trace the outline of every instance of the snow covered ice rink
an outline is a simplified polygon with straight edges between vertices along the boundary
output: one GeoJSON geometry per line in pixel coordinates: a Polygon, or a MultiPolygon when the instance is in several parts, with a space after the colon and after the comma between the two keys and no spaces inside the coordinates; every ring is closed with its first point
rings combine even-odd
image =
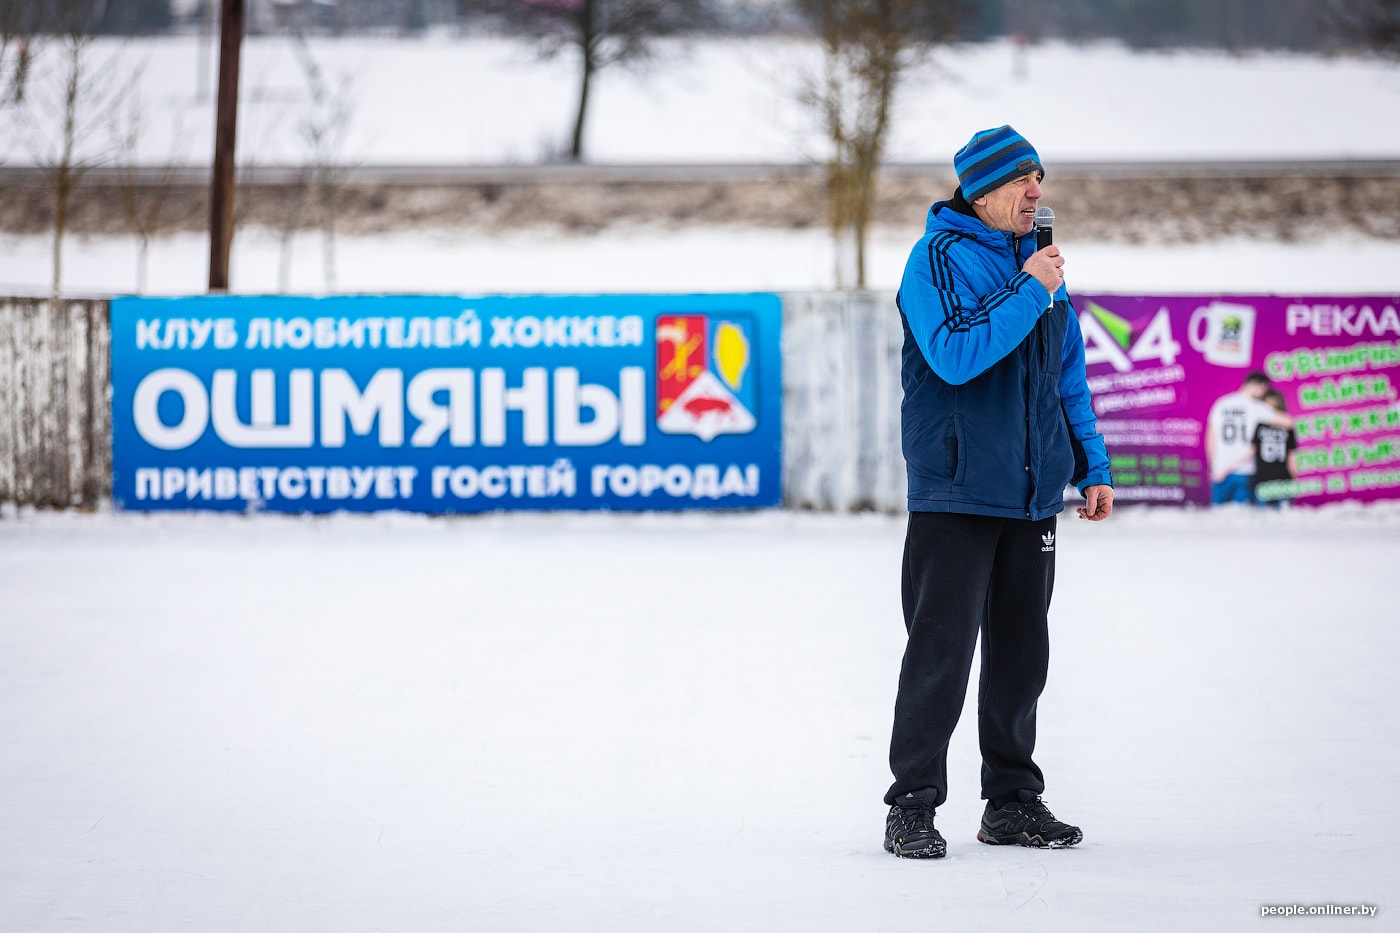
{"type": "Polygon", "coordinates": [[[1050,684],[1042,703],[1040,753],[1053,809],[1086,828],[1080,848],[1051,852],[981,846],[974,838],[980,807],[972,705],[953,741],[950,802],[939,812],[950,855],[941,862],[898,861],[881,850],[886,744],[903,637],[897,586],[902,517],[797,513],[492,515],[477,517],[5,513],[0,523],[0,928],[7,930],[239,931],[808,930],[1051,928],[1112,931],[1253,929],[1261,904],[1376,904],[1377,919],[1275,920],[1290,929],[1389,929],[1400,854],[1394,789],[1400,777],[1395,568],[1400,564],[1400,509],[1343,507],[1285,513],[1127,510],[1095,526],[1062,517],[1050,684]]]}

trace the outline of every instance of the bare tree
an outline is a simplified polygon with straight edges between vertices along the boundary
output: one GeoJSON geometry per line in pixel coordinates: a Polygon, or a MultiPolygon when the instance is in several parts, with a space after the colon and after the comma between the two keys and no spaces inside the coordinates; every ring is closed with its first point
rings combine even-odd
{"type": "Polygon", "coordinates": [[[701,0],[680,3],[669,0],[458,0],[459,7],[466,11],[493,13],[503,17],[508,25],[534,39],[542,55],[549,57],[568,51],[578,55],[580,82],[568,156],[573,162],[582,160],[585,127],[593,80],[599,72],[615,65],[645,66],[653,55],[653,40],[697,29],[711,22],[710,4],[701,0]]]}
{"type": "Polygon", "coordinates": [[[823,54],[822,75],[810,82],[803,96],[819,116],[831,148],[827,164],[829,220],[837,246],[837,286],[866,287],[865,250],[880,165],[883,159],[896,92],[905,73],[918,55],[926,53],[937,43],[949,41],[967,12],[961,0],[800,0],[819,38],[823,54]]]}
{"type": "Polygon", "coordinates": [[[279,238],[278,291],[283,294],[290,290],[292,263],[295,237],[305,217],[307,194],[310,182],[309,173],[304,167],[297,171],[290,184],[284,187],[279,193],[281,223],[279,238]]]}
{"type": "Polygon", "coordinates": [[[1328,8],[1329,25],[1345,41],[1376,52],[1390,58],[1400,59],[1400,0],[1334,0],[1328,8]]]}
{"type": "Polygon", "coordinates": [[[53,272],[52,286],[55,296],[62,290],[62,249],[73,194],[87,171],[111,159],[97,132],[118,103],[125,84],[113,79],[116,58],[99,64],[92,61],[93,30],[96,24],[97,5],[91,0],[56,0],[45,5],[45,27],[54,31],[52,58],[56,80],[39,82],[27,104],[30,120],[30,139],[36,150],[35,162],[45,171],[47,186],[54,200],[53,272]]]}
{"type": "Polygon", "coordinates": [[[179,169],[178,155],[183,139],[181,124],[177,115],[171,138],[170,154],[162,164],[144,169],[140,162],[140,141],[142,134],[142,111],[137,85],[140,74],[139,68],[125,93],[126,108],[114,127],[116,162],[122,197],[123,215],[129,230],[138,238],[137,293],[144,293],[146,289],[150,240],[163,229],[164,213],[173,195],[175,179],[179,169]]]}
{"type": "Polygon", "coordinates": [[[0,0],[0,107],[9,104],[22,104],[29,72],[33,57],[32,37],[38,25],[39,0],[0,0]]]}
{"type": "MultiPolygon", "coordinates": [[[[338,187],[348,167],[342,162],[342,153],[353,115],[352,82],[350,76],[342,76],[337,87],[330,87],[324,73],[312,55],[302,32],[293,32],[293,45],[305,76],[310,97],[309,106],[299,124],[300,133],[307,147],[307,159],[299,175],[296,191],[299,215],[308,195],[312,198],[316,225],[321,230],[324,283],[327,291],[334,291],[336,286],[335,240],[336,231],[338,187]]],[[[278,278],[284,291],[289,283],[290,231],[298,219],[289,214],[289,222],[283,230],[283,256],[278,278]]]]}

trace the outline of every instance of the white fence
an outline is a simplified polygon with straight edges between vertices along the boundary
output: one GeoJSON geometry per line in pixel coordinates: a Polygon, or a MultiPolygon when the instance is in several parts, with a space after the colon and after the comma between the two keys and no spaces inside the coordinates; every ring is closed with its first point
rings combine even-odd
{"type": "Polygon", "coordinates": [[[904,510],[907,485],[900,446],[899,408],[902,395],[899,369],[902,331],[892,292],[790,293],[783,296],[784,458],[784,501],[788,507],[843,511],[865,509],[904,510]]]}
{"type": "MultiPolygon", "coordinates": [[[[903,509],[906,485],[899,445],[899,354],[902,335],[892,293],[791,293],[783,296],[784,500],[789,507],[820,510],[903,509]]],[[[110,345],[108,303],[103,300],[0,298],[0,501],[49,507],[94,506],[111,496],[110,345]]]]}
{"type": "Polygon", "coordinates": [[[108,304],[104,299],[54,300],[28,298],[0,298],[0,501],[49,507],[94,506],[110,495],[110,453],[111,449],[108,304]]]}

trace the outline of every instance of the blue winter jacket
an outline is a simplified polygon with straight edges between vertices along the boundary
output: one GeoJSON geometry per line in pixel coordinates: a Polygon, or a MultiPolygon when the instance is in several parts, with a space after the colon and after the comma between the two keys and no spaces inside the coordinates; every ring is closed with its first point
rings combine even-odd
{"type": "Polygon", "coordinates": [[[1036,520],[1062,511],[1064,486],[1072,481],[1081,492],[1089,485],[1111,484],[1108,455],[1091,406],[1080,327],[1063,285],[1052,298],[1040,281],[1019,269],[1035,250],[1035,234],[1019,237],[993,229],[944,200],[931,207],[925,233],[911,252],[897,298],[904,328],[903,364],[902,445],[908,469],[908,510],[969,513],[1036,520]]]}

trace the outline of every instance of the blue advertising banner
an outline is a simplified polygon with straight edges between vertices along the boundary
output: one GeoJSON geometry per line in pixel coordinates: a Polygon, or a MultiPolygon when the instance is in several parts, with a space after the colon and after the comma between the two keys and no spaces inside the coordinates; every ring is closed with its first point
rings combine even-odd
{"type": "Polygon", "coordinates": [[[392,509],[439,513],[508,509],[637,509],[776,507],[781,502],[781,304],[776,294],[501,297],[408,296],[120,298],[112,301],[113,501],[125,510],[196,509],[308,512],[392,509]]]}

